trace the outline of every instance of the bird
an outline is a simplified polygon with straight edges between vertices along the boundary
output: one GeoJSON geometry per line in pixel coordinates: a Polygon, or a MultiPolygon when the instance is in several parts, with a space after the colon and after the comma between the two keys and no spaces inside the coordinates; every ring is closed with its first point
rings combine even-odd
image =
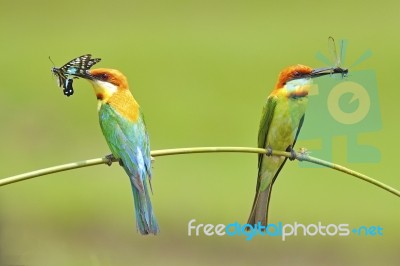
{"type": "Polygon", "coordinates": [[[129,89],[127,77],[118,70],[103,68],[97,68],[79,74],[79,77],[83,78],[89,81],[94,89],[95,94],[98,102],[98,113],[101,130],[112,153],[109,158],[118,160],[129,177],[132,189],[134,201],[137,228],[141,235],[155,234],[159,233],[159,227],[153,209],[150,198],[152,170],[151,166],[150,145],[149,136],[146,129],[144,118],[141,108],[129,89]]]}
{"type": "Polygon", "coordinates": [[[308,101],[308,95],[314,78],[316,78],[327,75],[338,74],[347,75],[348,70],[340,67],[328,67],[312,69],[311,67],[303,65],[293,65],[282,70],[279,75],[275,87],[268,97],[263,109],[258,134],[258,147],[268,150],[266,154],[259,154],[258,159],[258,169],[256,191],[251,211],[248,220],[248,224],[266,226],[268,225],[268,211],[271,195],[273,185],[288,157],[272,155],[272,149],[279,150],[284,150],[291,153],[290,160],[294,160],[296,154],[293,149],[304,121],[305,113],[308,101]]]}

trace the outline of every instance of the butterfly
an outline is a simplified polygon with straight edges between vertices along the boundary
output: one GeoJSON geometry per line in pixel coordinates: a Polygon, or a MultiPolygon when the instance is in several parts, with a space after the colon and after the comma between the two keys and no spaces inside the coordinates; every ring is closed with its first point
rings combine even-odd
{"type": "Polygon", "coordinates": [[[74,79],[84,75],[88,75],[87,71],[95,64],[102,60],[99,58],[91,58],[92,54],[85,54],[70,61],[61,67],[60,68],[54,67],[51,70],[54,75],[58,77],[57,83],[60,88],[63,88],[64,95],[69,96],[73,95],[74,92],[72,84],[74,79]]]}

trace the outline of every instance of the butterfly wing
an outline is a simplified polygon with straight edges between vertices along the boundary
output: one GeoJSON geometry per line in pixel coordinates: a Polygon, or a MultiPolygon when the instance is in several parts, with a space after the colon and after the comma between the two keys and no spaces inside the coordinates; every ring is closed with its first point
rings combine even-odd
{"type": "Polygon", "coordinates": [[[90,58],[93,56],[90,54],[86,54],[73,59],[61,67],[60,68],[54,67],[52,68],[52,72],[57,78],[57,83],[60,88],[63,88],[63,91],[66,96],[72,95],[74,91],[72,86],[73,80],[72,76],[76,76],[74,78],[81,76],[88,76],[88,70],[95,64],[102,60],[99,58],[90,58]]]}
{"type": "Polygon", "coordinates": [[[64,95],[66,95],[68,97],[72,95],[73,95],[74,91],[72,86],[73,80],[74,79],[68,78],[70,79],[66,79],[65,84],[64,90],[63,91],[64,95]]]}
{"type": "Polygon", "coordinates": [[[95,64],[102,60],[99,58],[91,58],[92,54],[86,54],[72,60],[60,68],[60,70],[67,74],[72,75],[79,76],[86,75],[88,70],[95,64]]]}
{"type": "Polygon", "coordinates": [[[54,67],[52,68],[52,72],[57,78],[57,84],[60,88],[64,88],[65,84],[66,79],[67,81],[67,76],[62,72],[60,68],[54,67]]]}

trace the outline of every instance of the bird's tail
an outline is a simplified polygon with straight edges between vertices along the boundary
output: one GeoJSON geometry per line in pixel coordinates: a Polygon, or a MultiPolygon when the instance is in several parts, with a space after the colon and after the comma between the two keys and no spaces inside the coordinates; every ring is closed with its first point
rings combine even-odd
{"type": "Polygon", "coordinates": [[[272,186],[273,184],[271,182],[265,190],[261,191],[260,190],[260,186],[258,185],[251,212],[247,223],[249,224],[256,225],[259,221],[263,226],[267,226],[268,210],[270,198],[272,190],[272,186]]]}
{"type": "Polygon", "coordinates": [[[148,188],[146,181],[142,184],[144,185],[142,190],[139,190],[136,186],[132,184],[132,188],[134,199],[135,210],[137,227],[139,231],[142,235],[152,234],[156,235],[159,231],[159,228],[155,217],[150,199],[148,188]]]}

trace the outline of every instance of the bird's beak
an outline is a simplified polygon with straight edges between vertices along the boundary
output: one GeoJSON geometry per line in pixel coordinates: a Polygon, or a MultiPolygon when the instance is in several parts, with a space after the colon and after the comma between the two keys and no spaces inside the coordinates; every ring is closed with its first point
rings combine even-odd
{"type": "Polygon", "coordinates": [[[85,79],[89,80],[93,80],[95,79],[94,76],[91,75],[90,71],[85,71],[85,73],[78,73],[74,74],[74,76],[85,79]]]}
{"type": "Polygon", "coordinates": [[[311,75],[311,78],[322,77],[320,76],[335,74],[342,74],[342,76],[347,76],[348,72],[348,69],[346,69],[339,67],[328,67],[324,68],[321,68],[313,69],[310,75],[311,75]]]}

